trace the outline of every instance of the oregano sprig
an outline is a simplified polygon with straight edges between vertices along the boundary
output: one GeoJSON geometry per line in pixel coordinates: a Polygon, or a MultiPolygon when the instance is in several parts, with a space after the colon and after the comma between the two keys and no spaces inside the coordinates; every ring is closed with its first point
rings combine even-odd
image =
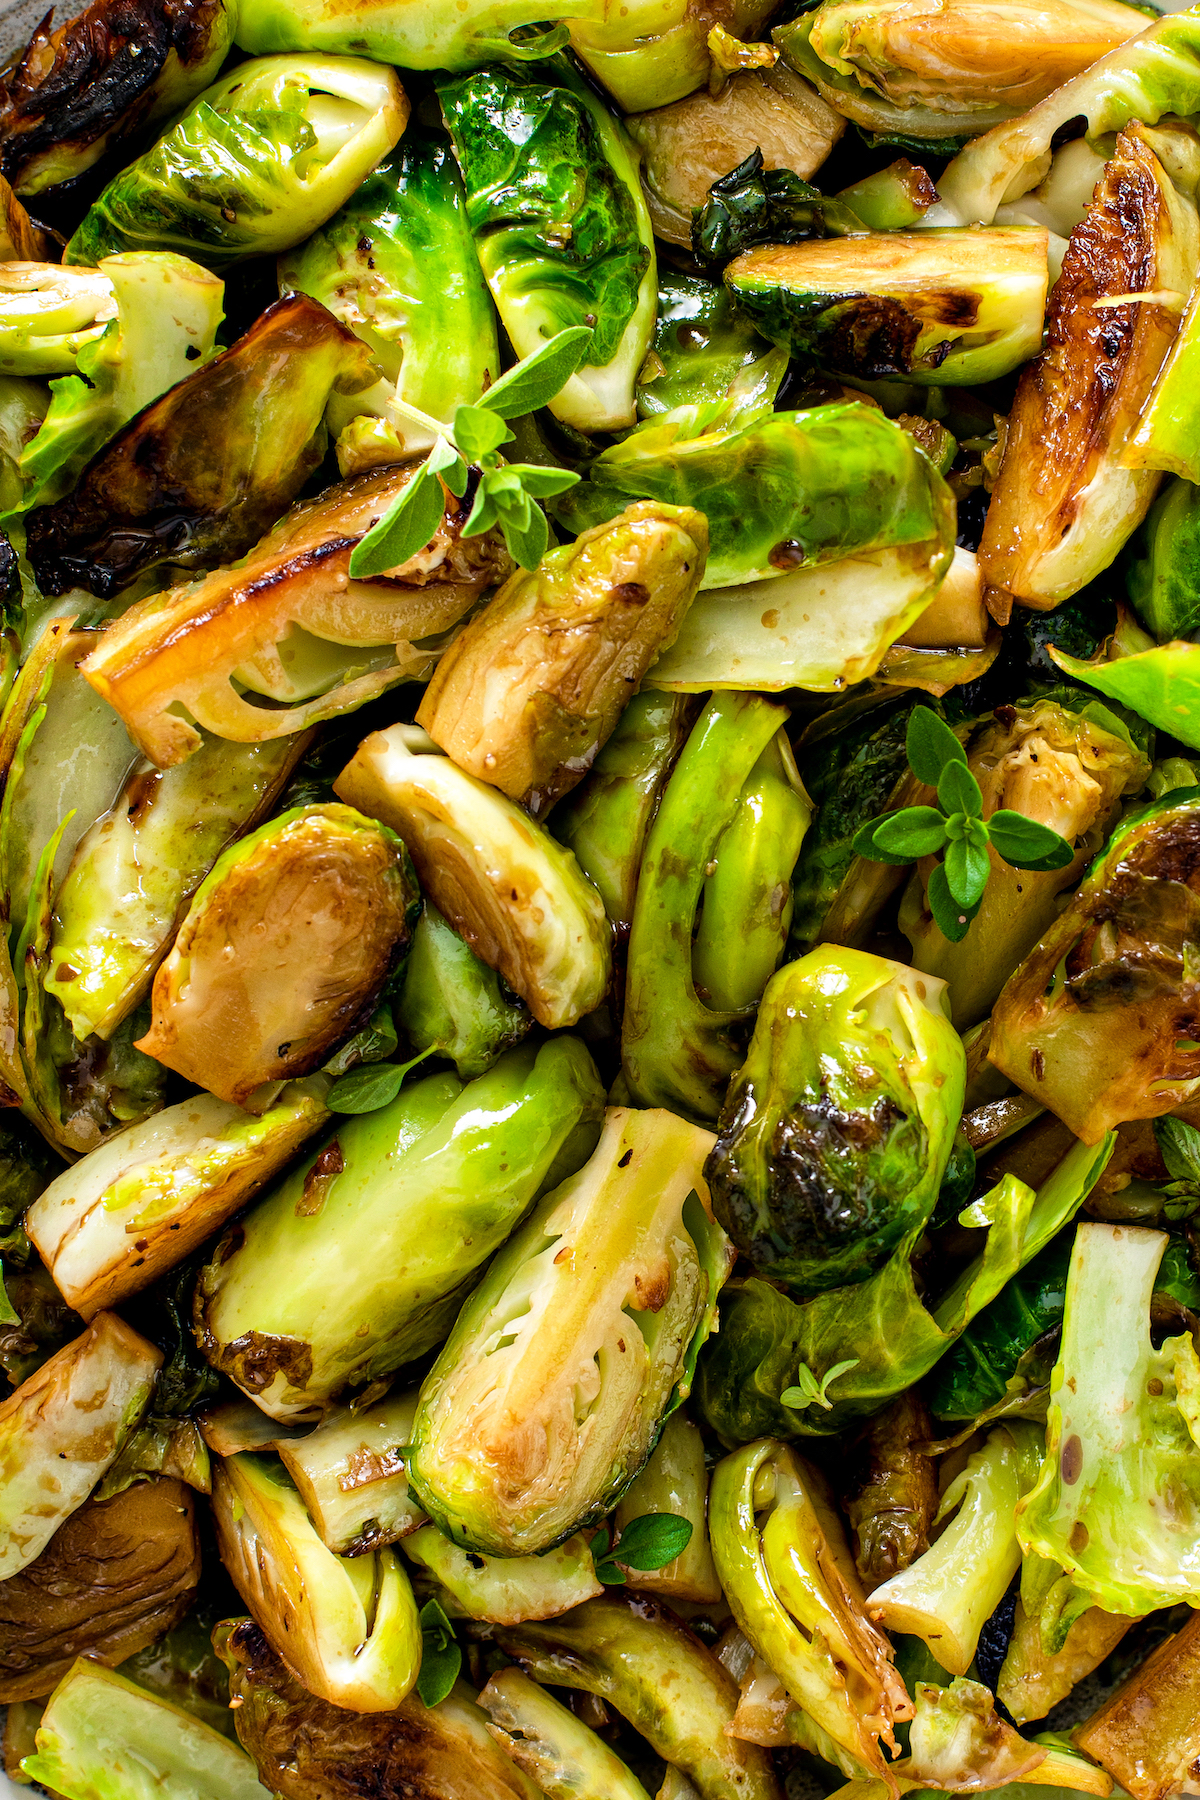
{"type": "Polygon", "coordinates": [[[625,1580],[624,1570],[652,1571],[664,1567],[683,1553],[691,1539],[693,1530],[690,1521],[680,1515],[669,1513],[649,1513],[634,1518],[621,1531],[614,1548],[608,1527],[601,1527],[590,1542],[596,1577],[603,1585],[617,1585],[625,1580]]]}
{"type": "Polygon", "coordinates": [[[1164,1214],[1169,1222],[1179,1222],[1191,1217],[1200,1206],[1200,1130],[1186,1120],[1167,1115],[1156,1118],[1153,1124],[1154,1137],[1171,1180],[1164,1189],[1164,1214]]]}
{"type": "Polygon", "coordinates": [[[435,434],[435,441],[424,463],[350,555],[350,577],[367,579],[403,565],[430,543],[443,519],[446,491],[460,499],[465,493],[472,464],[479,476],[471,511],[460,535],[471,538],[498,526],[515,561],[523,568],[535,570],[549,544],[546,515],[535,502],[566,491],[581,479],[571,471],[537,465],[504,463],[499,451],[515,437],[504,422],[542,407],[559,392],[585,358],[594,333],[588,327],[573,327],[558,334],[499,378],[476,404],[458,406],[451,427],[405,405],[400,410],[435,434]]]}
{"type": "Polygon", "coordinates": [[[952,942],[961,941],[980,908],[990,872],[989,844],[1011,867],[1034,872],[1066,867],[1076,852],[1057,832],[1010,809],[1000,809],[984,820],[982,793],[958,737],[931,708],[917,705],[909,716],[905,748],[910,768],[921,782],[937,791],[937,806],[914,806],[883,815],[862,826],[853,841],[854,852],[865,859],[901,865],[942,854],[927,883],[927,903],[943,935],[952,942]]]}

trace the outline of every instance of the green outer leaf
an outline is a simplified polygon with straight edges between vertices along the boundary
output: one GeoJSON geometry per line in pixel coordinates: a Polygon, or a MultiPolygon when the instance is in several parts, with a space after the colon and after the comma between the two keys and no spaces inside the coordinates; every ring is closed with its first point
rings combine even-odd
{"type": "Polygon", "coordinates": [[[501,511],[499,523],[510,553],[519,566],[528,570],[536,570],[548,547],[549,533],[545,515],[538,506],[530,506],[528,523],[520,523],[515,513],[507,515],[501,511]]]}
{"type": "Polygon", "coordinates": [[[1013,867],[1031,870],[1041,870],[1065,867],[1073,859],[1075,852],[1072,846],[1055,831],[1010,809],[1001,809],[987,821],[989,837],[998,854],[1013,867]]]}
{"type": "Polygon", "coordinates": [[[426,1707],[433,1707],[441,1703],[450,1693],[461,1669],[462,1653],[449,1620],[437,1600],[429,1600],[419,1614],[422,1633],[421,1665],[416,1684],[416,1690],[426,1707]]]}
{"type": "Polygon", "coordinates": [[[1063,672],[1131,708],[1152,724],[1170,733],[1192,749],[1200,749],[1200,644],[1181,641],[1173,641],[1145,651],[1108,661],[1089,662],[1067,655],[1052,645],[1048,646],[1050,657],[1063,672]]]}
{"type": "Polygon", "coordinates": [[[909,765],[917,778],[928,786],[936,788],[947,765],[954,762],[966,765],[966,752],[956,735],[930,707],[919,705],[910,713],[906,734],[906,749],[909,765]]]}
{"type": "Polygon", "coordinates": [[[953,759],[946,762],[937,781],[938,801],[943,810],[948,814],[960,813],[971,819],[982,818],[982,795],[978,782],[964,761],[953,759]]]}
{"type": "Polygon", "coordinates": [[[926,855],[936,854],[946,843],[946,823],[942,813],[932,807],[918,805],[892,815],[873,827],[873,840],[875,847],[913,862],[926,855]]]}
{"type": "Polygon", "coordinates": [[[357,544],[350,558],[349,573],[355,579],[373,576],[402,565],[428,545],[444,517],[445,499],[441,484],[425,463],[406,485],[379,521],[357,544]]]}
{"type": "Polygon", "coordinates": [[[523,359],[499,378],[481,398],[479,405],[507,420],[535,411],[549,403],[586,359],[594,334],[590,327],[573,326],[556,333],[542,348],[523,359]]]}
{"type": "Polygon", "coordinates": [[[954,900],[966,911],[977,908],[981,902],[987,883],[991,865],[986,849],[964,837],[948,844],[943,865],[948,889],[954,900]]]}
{"type": "Polygon", "coordinates": [[[926,893],[927,902],[938,927],[949,941],[956,943],[962,940],[978,910],[979,901],[972,905],[963,905],[952,895],[944,865],[940,864],[932,871],[926,893]]]}
{"type": "Polygon", "coordinates": [[[658,1570],[673,1561],[686,1550],[693,1534],[692,1523],[683,1516],[671,1513],[649,1513],[635,1518],[623,1529],[613,1555],[624,1566],[640,1571],[658,1570]]]}

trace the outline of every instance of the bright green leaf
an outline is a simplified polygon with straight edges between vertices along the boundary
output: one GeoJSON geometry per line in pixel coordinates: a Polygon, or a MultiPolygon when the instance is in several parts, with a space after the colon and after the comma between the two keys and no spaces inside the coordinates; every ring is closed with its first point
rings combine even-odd
{"type": "Polygon", "coordinates": [[[1183,1119],[1162,1115],[1154,1120],[1153,1131],[1161,1156],[1169,1174],[1177,1181],[1200,1184],[1200,1129],[1183,1119]]]}
{"type": "Polygon", "coordinates": [[[501,445],[512,440],[513,434],[498,414],[480,406],[460,405],[455,412],[453,428],[454,442],[469,463],[478,463],[485,456],[499,449],[501,445]]]}
{"type": "Polygon", "coordinates": [[[841,1375],[858,1366],[859,1358],[851,1358],[834,1363],[819,1382],[807,1364],[800,1363],[797,1372],[796,1384],[783,1390],[780,1395],[781,1404],[797,1410],[816,1404],[827,1411],[832,1410],[833,1403],[827,1396],[830,1385],[841,1375]]]}
{"type": "Polygon", "coordinates": [[[429,544],[441,524],[445,509],[445,496],[440,482],[425,463],[401,491],[380,520],[358,543],[350,557],[349,572],[354,579],[368,578],[402,566],[429,544]]]}
{"type": "Polygon", "coordinates": [[[948,761],[943,769],[937,783],[938,801],[947,814],[961,813],[968,819],[979,819],[983,811],[982,795],[978,782],[964,761],[948,761]]]}
{"type": "Polygon", "coordinates": [[[422,1608],[419,1615],[422,1634],[422,1654],[416,1689],[426,1707],[437,1706],[451,1691],[461,1669],[462,1653],[445,1612],[436,1600],[430,1600],[422,1608]]]}
{"type": "Polygon", "coordinates": [[[894,853],[877,846],[876,839],[881,828],[892,820],[903,815],[892,813],[870,820],[859,829],[852,842],[852,848],[855,854],[865,859],[896,865],[907,865],[914,859],[906,853],[894,853]]]}
{"type": "Polygon", "coordinates": [[[546,553],[549,543],[548,525],[544,514],[537,506],[532,508],[528,526],[515,525],[502,516],[500,523],[509,552],[520,567],[530,570],[535,570],[546,553]]]}
{"type": "Polygon", "coordinates": [[[977,909],[985,890],[991,866],[987,851],[964,837],[947,845],[943,866],[950,895],[964,910],[977,909]]]}
{"type": "Polygon", "coordinates": [[[966,752],[953,731],[928,706],[916,706],[910,715],[906,735],[906,754],[910,767],[919,780],[932,787],[937,787],[943,770],[950,762],[966,763],[966,752]]]}
{"type": "Polygon", "coordinates": [[[952,942],[959,942],[965,935],[978,909],[977,905],[973,907],[964,906],[951,895],[944,866],[939,863],[932,871],[927,889],[927,901],[935,921],[945,937],[952,942]]]}
{"type": "Polygon", "coordinates": [[[558,333],[541,348],[506,372],[482,397],[480,405],[508,420],[536,410],[555,397],[585,359],[594,335],[589,327],[577,326],[558,333]]]}
{"type": "Polygon", "coordinates": [[[1002,808],[987,821],[990,839],[998,854],[1013,867],[1030,870],[1047,870],[1066,866],[1074,857],[1074,849],[1057,832],[1012,810],[1002,808]]]}
{"type": "Polygon", "coordinates": [[[626,1567],[641,1571],[652,1571],[666,1566],[685,1551],[693,1534],[693,1527],[685,1517],[671,1513],[650,1513],[634,1518],[622,1531],[612,1556],[626,1567]]]}
{"type": "Polygon", "coordinates": [[[890,816],[875,827],[873,841],[877,848],[910,861],[935,853],[946,843],[946,822],[942,814],[932,807],[922,806],[905,809],[890,816]]]}
{"type": "Polygon", "coordinates": [[[525,492],[538,499],[546,498],[567,491],[581,481],[580,475],[565,469],[550,468],[537,465],[510,465],[514,473],[520,477],[522,486],[525,492]]]}
{"type": "Polygon", "coordinates": [[[380,1109],[395,1099],[408,1072],[432,1053],[432,1047],[404,1064],[377,1063],[357,1068],[335,1082],[326,1099],[326,1104],[330,1111],[348,1114],[364,1114],[380,1109]]]}

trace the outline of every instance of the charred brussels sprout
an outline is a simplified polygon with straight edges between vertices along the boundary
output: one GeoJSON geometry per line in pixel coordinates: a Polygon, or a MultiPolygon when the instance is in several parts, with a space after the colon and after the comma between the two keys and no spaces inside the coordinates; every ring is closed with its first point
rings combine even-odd
{"type": "Polygon", "coordinates": [[[1122,822],[1063,912],[1008,981],[993,1010],[990,1060],[1010,1079],[1055,1113],[1085,1143],[1098,1143],[1111,1124],[1168,1113],[1200,1092],[1200,1052],[1195,1041],[1196,986],[1193,967],[1200,926],[1196,888],[1200,854],[1200,789],[1178,790],[1122,822]]]}
{"type": "Polygon", "coordinates": [[[645,1461],[667,1412],[688,1392],[697,1354],[715,1319],[716,1297],[731,1266],[731,1246],[706,1211],[700,1165],[712,1139],[667,1112],[610,1109],[603,1136],[590,1162],[551,1194],[500,1254],[467,1304],[421,1392],[409,1466],[410,1482],[436,1525],[469,1550],[503,1557],[546,1550],[606,1514],[645,1461]]]}
{"type": "Polygon", "coordinates": [[[202,93],[158,144],[112,180],[88,212],[63,253],[68,263],[93,264],[117,250],[173,249],[192,253],[207,266],[222,270],[250,256],[277,254],[301,242],[336,211],[401,137],[408,115],[408,101],[394,72],[356,57],[267,57],[239,65],[202,93]]]}
{"type": "Polygon", "coordinates": [[[564,60],[529,74],[498,66],[440,87],[439,94],[465,184],[467,217],[500,318],[518,356],[528,356],[557,331],[582,324],[592,328],[591,361],[573,375],[549,407],[558,418],[582,431],[613,430],[635,423],[634,385],[649,346],[655,317],[656,279],[653,239],[631,147],[605,107],[564,60]]]}
{"type": "MultiPolygon", "coordinates": [[[[658,1569],[640,1570],[622,1563],[625,1585],[632,1590],[656,1593],[668,1598],[716,1605],[722,1597],[713,1562],[707,1520],[709,1486],[703,1438],[699,1429],[681,1409],[670,1416],[651,1456],[619,1504],[615,1515],[618,1531],[623,1532],[637,1520],[652,1514],[671,1514],[690,1523],[693,1532],[682,1553],[658,1569]]],[[[619,1539],[614,1556],[620,1559],[619,1539]]]]}
{"type": "Polygon", "coordinates": [[[20,194],[30,195],[77,178],[110,152],[173,116],[213,80],[229,50],[238,9],[234,0],[94,0],[53,32],[50,15],[39,25],[19,61],[0,78],[0,172],[20,194]]]}
{"type": "Polygon", "coordinates": [[[864,952],[824,945],[775,974],[763,997],[747,1059],[731,1086],[707,1170],[715,1210],[741,1249],[763,1273],[807,1294],[862,1281],[879,1269],[903,1240],[917,1235],[934,1208],[961,1110],[966,1074],[961,1042],[945,1015],[945,984],[864,952]]]}
{"type": "Polygon", "coordinates": [[[751,250],[727,266],[724,278],[739,308],[776,344],[848,375],[871,379],[892,376],[927,385],[964,385],[995,379],[1018,367],[1040,349],[1048,283],[1047,233],[1029,227],[990,231],[928,231],[857,236],[751,250]]]}
{"type": "Polygon", "coordinates": [[[416,1052],[434,1050],[454,1063],[461,1080],[484,1074],[502,1052],[521,1040],[532,1026],[531,1014],[506,989],[499,976],[485,964],[433,906],[426,902],[415,929],[394,1014],[396,1023],[416,1052]]]}
{"type": "Polygon", "coordinates": [[[279,260],[280,289],[303,291],[323,303],[367,344],[383,372],[378,384],[352,398],[333,394],[326,412],[343,473],[350,474],[431,448],[433,439],[394,405],[395,401],[449,422],[459,404],[473,404],[499,373],[494,314],[468,228],[462,185],[448,144],[425,133],[409,133],[388,160],[366,178],[348,202],[301,247],[279,260]]]}
{"type": "Polygon", "coordinates": [[[672,643],[703,576],[707,550],[707,523],[695,510],[641,502],[544,557],[536,571],[518,570],[446,651],[423,698],[416,720],[461,768],[498,788],[538,816],[579,782],[613,730],[626,703],[661,650],[672,643]]]}
{"type": "Polygon", "coordinates": [[[594,1147],[603,1096],[589,1055],[576,1040],[559,1036],[540,1046],[510,1051],[485,1075],[465,1086],[450,1074],[431,1076],[404,1089],[388,1107],[346,1120],[335,1136],[228,1230],[200,1275],[196,1322],[208,1358],[274,1417],[316,1417],[346,1385],[375,1380],[429,1350],[445,1336],[480,1267],[519,1222],[539,1193],[579,1168],[594,1147]]]}
{"type": "Polygon", "coordinates": [[[557,1616],[603,1591],[596,1574],[586,1535],[580,1533],[542,1555],[485,1557],[463,1549],[431,1523],[402,1540],[405,1557],[426,1570],[436,1583],[435,1595],[450,1617],[460,1616],[506,1626],[557,1616]]]}
{"type": "Polygon", "coordinates": [[[286,812],[223,853],[198,890],[169,954],[154,979],[152,1027],[138,1047],[221,1098],[241,1106],[261,1084],[309,1073],[371,1015],[384,982],[410,940],[409,914],[419,897],[407,852],[394,834],[348,807],[328,804],[286,812]]]}
{"type": "Polygon", "coordinates": [[[299,1492],[316,1529],[326,1547],[339,1555],[361,1555],[414,1533],[425,1523],[425,1516],[408,1490],[405,1460],[416,1408],[416,1392],[394,1395],[366,1408],[333,1407],[315,1430],[294,1437],[286,1426],[273,1445],[299,1492]]]}

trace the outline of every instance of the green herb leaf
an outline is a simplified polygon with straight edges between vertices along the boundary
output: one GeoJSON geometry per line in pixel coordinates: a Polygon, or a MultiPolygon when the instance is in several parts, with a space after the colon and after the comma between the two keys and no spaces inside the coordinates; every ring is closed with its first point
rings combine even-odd
{"type": "Polygon", "coordinates": [[[962,940],[978,910],[978,902],[973,906],[964,905],[954,898],[950,891],[944,864],[938,864],[932,871],[927,888],[927,903],[938,927],[949,941],[958,942],[962,940]]]}
{"type": "Polygon", "coordinates": [[[383,516],[357,544],[350,558],[349,573],[355,579],[367,578],[403,565],[429,544],[441,523],[445,509],[445,497],[441,483],[426,462],[401,491],[383,516]]]}
{"type": "Polygon", "coordinates": [[[542,347],[501,376],[481,398],[480,405],[507,420],[537,410],[554,398],[586,358],[594,334],[589,327],[578,326],[559,332],[542,347]]]}
{"type": "Polygon", "coordinates": [[[904,817],[903,813],[893,813],[880,816],[864,824],[855,835],[851,846],[855,854],[867,860],[877,861],[895,865],[908,865],[913,859],[907,852],[897,853],[878,847],[875,841],[880,828],[891,820],[904,817]]]}
{"type": "Polygon", "coordinates": [[[986,850],[965,836],[948,844],[943,865],[949,893],[962,909],[978,909],[984,893],[990,871],[990,861],[986,850]]]}
{"type": "Polygon", "coordinates": [[[335,1082],[326,1099],[326,1104],[330,1111],[356,1115],[375,1111],[391,1103],[396,1097],[408,1072],[434,1052],[432,1046],[405,1064],[377,1063],[355,1069],[335,1082]]]}
{"type": "Polygon", "coordinates": [[[1169,1173],[1177,1181],[1200,1185],[1200,1129],[1182,1119],[1162,1115],[1153,1121],[1153,1131],[1163,1161],[1169,1173]]]}
{"type": "Polygon", "coordinates": [[[422,1637],[421,1665],[416,1684],[418,1695],[427,1707],[434,1707],[446,1698],[451,1691],[461,1668],[462,1652],[446,1614],[436,1600],[430,1600],[422,1608],[419,1615],[422,1637]]]}
{"type": "Polygon", "coordinates": [[[937,787],[943,770],[950,762],[966,763],[966,753],[955,734],[928,706],[916,706],[910,715],[906,735],[906,754],[910,767],[919,780],[931,787],[937,787]]]}
{"type": "Polygon", "coordinates": [[[858,1366],[859,1359],[853,1358],[835,1363],[819,1381],[809,1367],[803,1363],[798,1366],[796,1384],[783,1390],[780,1396],[782,1404],[797,1410],[816,1404],[826,1410],[831,1410],[833,1403],[827,1396],[828,1387],[841,1375],[858,1366]]]}
{"type": "Polygon", "coordinates": [[[988,821],[989,837],[998,854],[1013,867],[1034,871],[1049,870],[1064,867],[1074,858],[1074,848],[1055,831],[1034,821],[1015,811],[1004,809],[995,813],[988,821]]]}
{"type": "Polygon", "coordinates": [[[947,842],[944,816],[936,809],[925,805],[905,809],[889,816],[874,828],[873,844],[879,849],[910,861],[935,853],[947,842]]]}
{"type": "Polygon", "coordinates": [[[692,1523],[681,1515],[666,1512],[641,1515],[632,1520],[622,1530],[613,1554],[625,1567],[641,1571],[652,1571],[666,1566],[685,1551],[693,1535],[692,1523]]]}
{"type": "Polygon", "coordinates": [[[509,465],[512,472],[519,476],[523,490],[528,494],[538,499],[550,497],[566,491],[580,482],[582,476],[572,471],[535,465],[509,465]]]}
{"type": "Polygon", "coordinates": [[[392,1057],[399,1044],[390,1006],[385,1003],[378,1008],[366,1026],[357,1033],[324,1065],[324,1071],[336,1079],[345,1075],[359,1066],[380,1063],[392,1057]]]}
{"type": "Polygon", "coordinates": [[[937,786],[939,804],[948,815],[960,813],[969,819],[981,818],[983,809],[982,794],[976,779],[964,762],[950,761],[943,768],[937,786]]]}
{"type": "Polygon", "coordinates": [[[480,406],[460,405],[455,412],[453,430],[455,444],[469,463],[479,463],[482,458],[499,449],[501,445],[512,440],[514,435],[497,413],[480,406]]]}
{"type": "Polygon", "coordinates": [[[510,554],[518,565],[527,570],[536,570],[548,547],[549,535],[546,517],[539,507],[530,502],[528,522],[523,523],[511,513],[501,512],[500,525],[510,554]]]}

